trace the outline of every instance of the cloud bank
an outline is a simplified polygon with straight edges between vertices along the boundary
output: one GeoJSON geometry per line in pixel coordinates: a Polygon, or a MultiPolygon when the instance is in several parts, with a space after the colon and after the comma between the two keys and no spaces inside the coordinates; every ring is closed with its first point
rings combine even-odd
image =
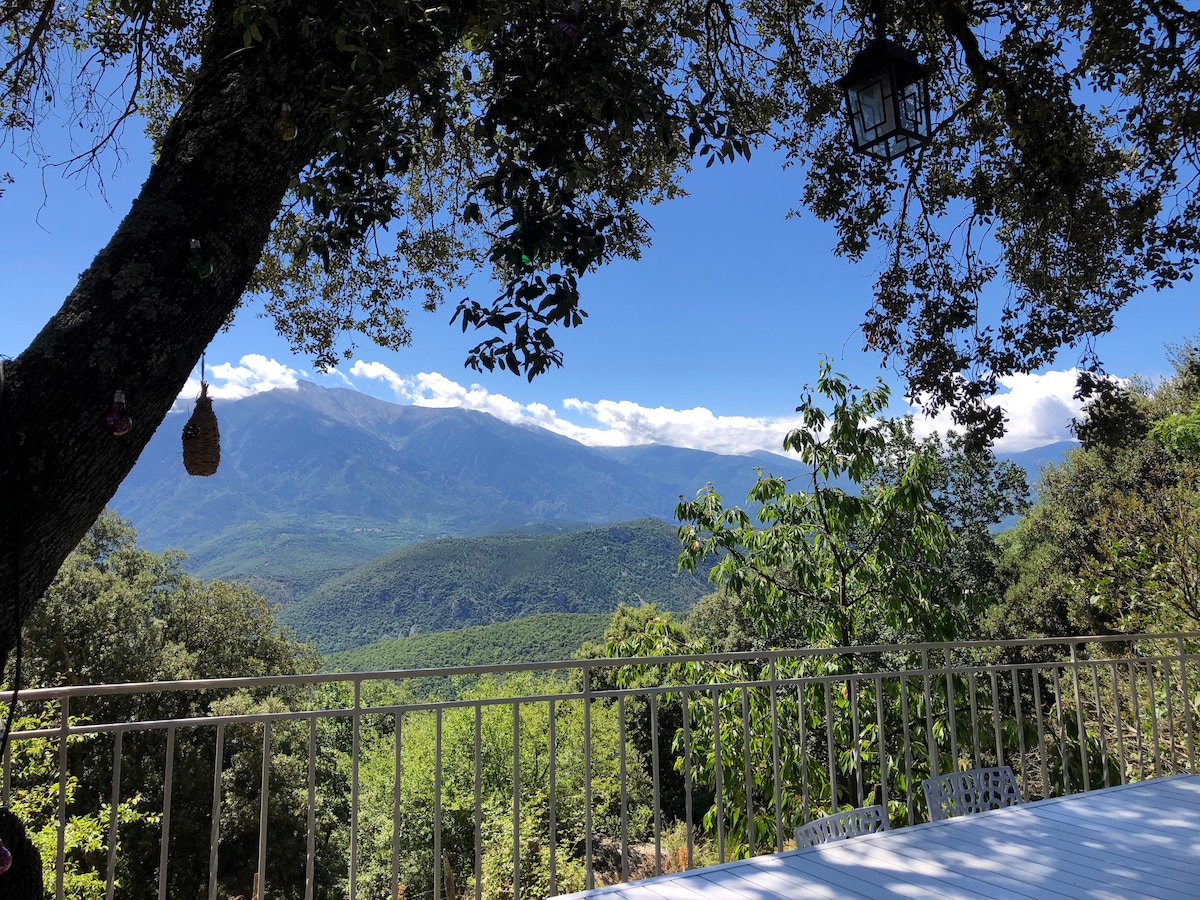
{"type": "MultiPolygon", "coordinates": [[[[1073,368],[1061,371],[1052,371],[1041,374],[1019,374],[999,379],[1003,390],[987,400],[990,405],[1003,407],[1006,414],[1007,430],[1003,439],[997,443],[996,450],[1004,452],[1019,452],[1056,442],[1074,439],[1070,429],[1071,420],[1081,415],[1083,404],[1074,397],[1078,369],[1073,368]]],[[[948,410],[933,418],[925,417],[915,409],[915,430],[920,434],[927,434],[934,430],[944,433],[954,427],[948,410]]]]}
{"type": "MultiPolygon", "coordinates": [[[[354,388],[364,381],[384,384],[398,401],[419,406],[464,408],[487,413],[511,424],[541,427],[589,446],[624,446],[656,443],[728,454],[742,454],[763,450],[780,453],[786,432],[800,425],[800,416],[760,417],[718,415],[703,407],[684,409],[644,406],[629,400],[564,398],[557,409],[540,402],[524,404],[475,384],[467,386],[434,372],[403,376],[381,362],[356,361],[347,375],[337,371],[337,378],[354,388]]],[[[1069,423],[1081,413],[1081,403],[1074,398],[1076,369],[1001,378],[1003,391],[989,401],[1005,407],[1009,431],[996,448],[1004,452],[1017,452],[1071,438],[1069,423]]],[[[237,364],[219,364],[209,369],[210,395],[220,399],[238,399],[268,390],[294,388],[303,373],[260,354],[245,355],[237,364]]],[[[948,412],[928,419],[914,409],[918,434],[949,430],[952,424],[948,412]]],[[[198,378],[189,379],[176,408],[189,408],[199,389],[198,378]]]]}
{"type": "Polygon", "coordinates": [[[460,407],[489,413],[511,424],[538,426],[591,446],[622,446],[657,443],[730,454],[766,449],[779,453],[785,433],[798,426],[800,417],[758,418],[717,415],[703,407],[682,410],[663,407],[649,408],[630,401],[564,399],[560,411],[541,403],[523,404],[474,384],[468,388],[438,373],[420,373],[414,376],[402,376],[381,363],[357,361],[349,371],[352,377],[378,380],[388,385],[400,402],[432,407],[460,407]]]}
{"type": "MultiPolygon", "coordinates": [[[[295,389],[302,373],[283,364],[259,354],[249,354],[242,357],[238,364],[222,363],[208,368],[205,377],[209,384],[209,396],[215,399],[235,400],[274,389],[295,389]]],[[[193,376],[188,379],[172,409],[173,412],[190,410],[201,389],[200,379],[193,376]]]]}

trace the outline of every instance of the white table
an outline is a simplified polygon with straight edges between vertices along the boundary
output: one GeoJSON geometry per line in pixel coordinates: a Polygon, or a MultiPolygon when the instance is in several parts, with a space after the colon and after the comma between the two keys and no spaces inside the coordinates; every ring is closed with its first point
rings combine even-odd
{"type": "Polygon", "coordinates": [[[568,895],[572,898],[594,900],[798,900],[802,898],[1037,898],[1200,898],[1200,777],[1179,775],[1063,797],[766,856],[568,895]]]}

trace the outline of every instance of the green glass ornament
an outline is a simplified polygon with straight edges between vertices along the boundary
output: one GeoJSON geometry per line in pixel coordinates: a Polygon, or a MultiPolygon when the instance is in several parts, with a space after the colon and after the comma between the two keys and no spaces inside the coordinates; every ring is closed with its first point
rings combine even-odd
{"type": "Polygon", "coordinates": [[[190,242],[188,269],[201,280],[208,278],[214,271],[213,263],[202,255],[200,241],[194,237],[190,242]]]}

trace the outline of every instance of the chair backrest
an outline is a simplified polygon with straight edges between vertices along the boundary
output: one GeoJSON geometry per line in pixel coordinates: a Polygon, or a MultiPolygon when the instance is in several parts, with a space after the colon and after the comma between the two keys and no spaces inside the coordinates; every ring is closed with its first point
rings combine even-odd
{"type": "Polygon", "coordinates": [[[858,835],[888,830],[887,816],[882,806],[875,805],[848,810],[818,818],[796,828],[794,833],[797,847],[806,847],[843,839],[858,835]]]}
{"type": "Polygon", "coordinates": [[[930,821],[935,821],[1010,806],[1022,802],[1022,797],[1013,771],[1009,765],[956,772],[928,779],[923,782],[923,788],[928,804],[930,821]]]}

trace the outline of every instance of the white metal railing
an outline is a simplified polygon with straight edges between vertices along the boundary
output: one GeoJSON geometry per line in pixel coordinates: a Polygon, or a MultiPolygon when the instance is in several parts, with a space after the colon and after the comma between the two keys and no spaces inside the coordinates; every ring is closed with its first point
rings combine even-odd
{"type": "Polygon", "coordinates": [[[55,897],[64,898],[73,878],[91,878],[101,897],[157,897],[434,898],[538,897],[786,848],[795,825],[840,808],[882,802],[895,826],[925,819],[920,780],[955,767],[1011,764],[1028,800],[1195,769],[1199,633],[800,650],[635,659],[600,659],[490,667],[69,687],[20,692],[17,727],[3,757],[3,804],[16,806],[35,829],[45,823],[42,850],[55,860],[55,897]],[[441,699],[424,697],[432,679],[441,699]]]}

